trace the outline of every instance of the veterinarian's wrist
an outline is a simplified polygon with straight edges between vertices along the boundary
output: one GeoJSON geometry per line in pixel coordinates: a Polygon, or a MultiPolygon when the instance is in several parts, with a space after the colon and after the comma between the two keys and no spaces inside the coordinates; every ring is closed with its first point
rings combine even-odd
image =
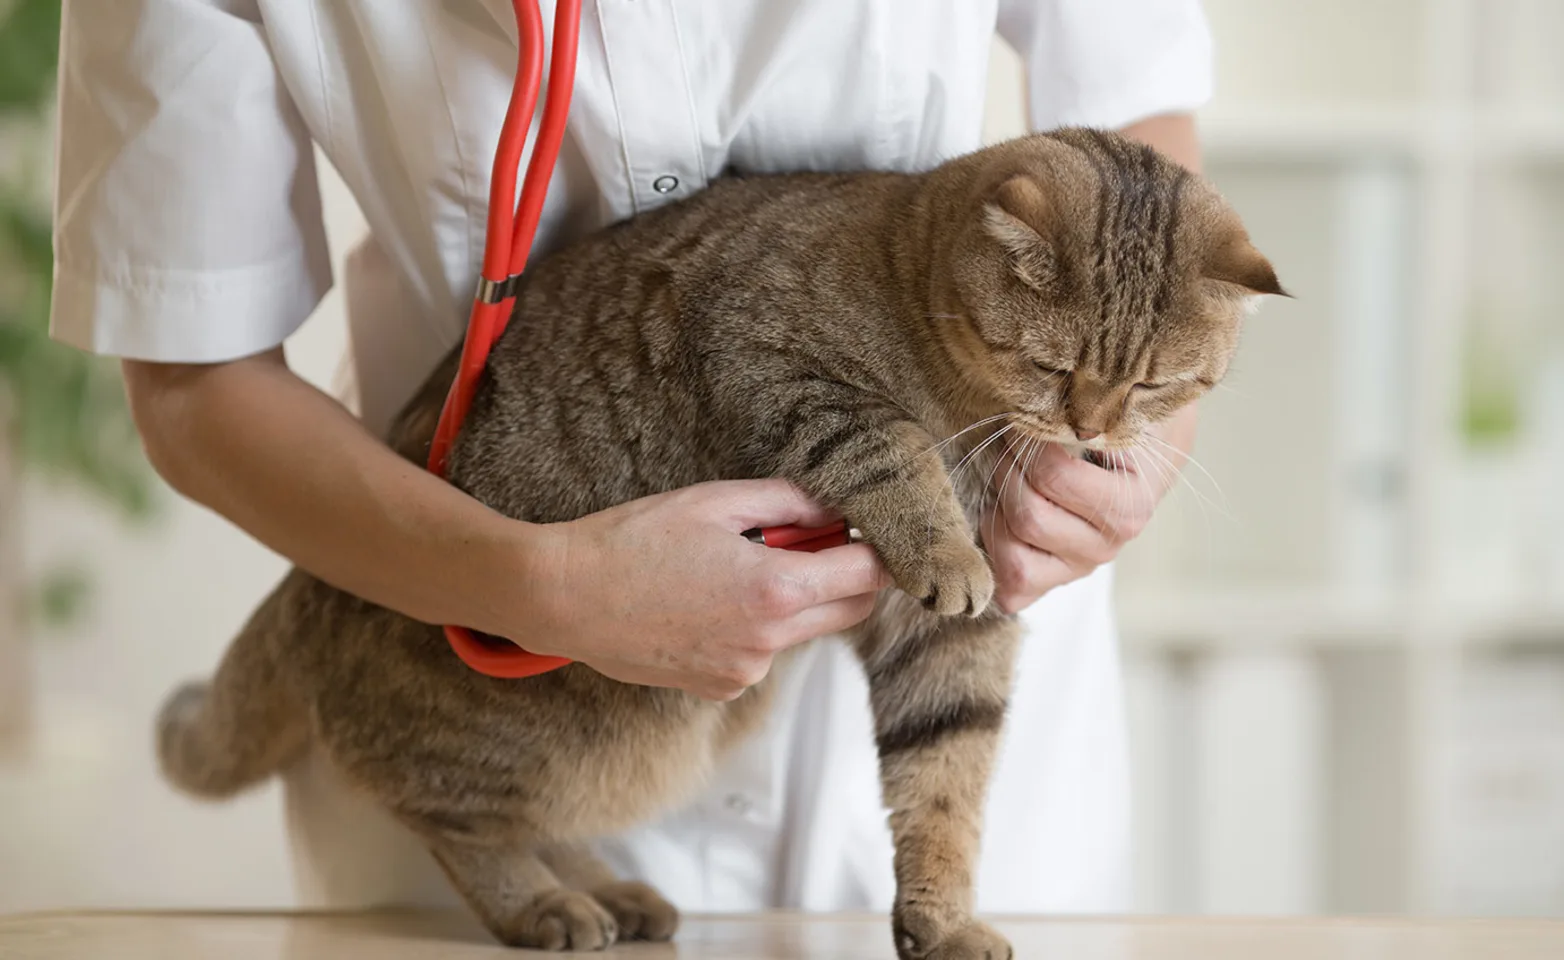
{"type": "MultiPolygon", "coordinates": [[[[504,519],[495,533],[476,544],[455,574],[454,594],[459,597],[464,616],[457,618],[463,625],[530,646],[540,635],[558,635],[551,625],[560,621],[561,595],[567,592],[558,574],[562,549],[561,525],[536,524],[504,519]]],[[[569,656],[568,651],[536,649],[532,652],[569,656]]]]}

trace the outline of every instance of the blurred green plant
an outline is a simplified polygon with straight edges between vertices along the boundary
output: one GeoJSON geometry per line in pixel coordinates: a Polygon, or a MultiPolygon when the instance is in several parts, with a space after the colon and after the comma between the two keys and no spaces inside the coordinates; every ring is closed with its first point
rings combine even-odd
{"type": "Polygon", "coordinates": [[[1473,307],[1466,328],[1462,360],[1461,433],[1466,443],[1472,448],[1491,449],[1517,441],[1524,428],[1524,411],[1525,363],[1518,358],[1519,347],[1500,334],[1491,305],[1481,303],[1473,307]]]}
{"type": "MultiPolygon", "coordinates": [[[[127,410],[116,365],[49,340],[48,327],[53,261],[46,192],[39,184],[42,152],[48,144],[57,64],[61,9],[59,0],[0,0],[0,161],[0,262],[0,390],[6,394],[6,436],[13,475],[38,475],[53,482],[73,483],[128,518],[146,517],[153,507],[151,478],[127,410]]],[[[28,606],[45,623],[68,619],[80,610],[88,589],[84,572],[74,567],[47,574],[28,606]]]]}

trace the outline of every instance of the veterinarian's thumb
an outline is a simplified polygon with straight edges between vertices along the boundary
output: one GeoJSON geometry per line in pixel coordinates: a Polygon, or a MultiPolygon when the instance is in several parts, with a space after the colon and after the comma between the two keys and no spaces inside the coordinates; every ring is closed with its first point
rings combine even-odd
{"type": "Polygon", "coordinates": [[[713,513],[725,525],[738,532],[752,528],[783,525],[824,526],[840,518],[816,503],[788,481],[776,479],[727,481],[708,485],[717,496],[720,506],[713,513]]]}

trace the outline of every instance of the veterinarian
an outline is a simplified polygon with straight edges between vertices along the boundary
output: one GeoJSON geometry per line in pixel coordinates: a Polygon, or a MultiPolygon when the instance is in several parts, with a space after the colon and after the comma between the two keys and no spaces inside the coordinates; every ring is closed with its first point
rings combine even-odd
{"type": "MultiPolygon", "coordinates": [[[[518,53],[507,0],[64,0],[53,335],[86,350],[121,357],[134,413],[153,464],[174,488],[330,582],[422,620],[550,641],[534,651],[567,655],[616,678],[729,698],[764,675],[777,646],[844,629],[866,615],[884,577],[867,546],[849,546],[788,564],[737,536],[743,528],[819,517],[789,486],[773,481],[715,484],[659,496],[547,529],[505,519],[397,457],[377,439],[393,412],[462,334],[482,251],[488,175],[518,53]],[[290,372],[281,347],[333,285],[316,179],[315,147],[340,171],[368,220],[372,236],[347,256],[344,283],[362,419],[290,372]]],[[[577,235],[694,194],[722,173],[875,168],[921,169],[979,146],[990,44],[996,30],[1026,57],[1031,125],[1120,127],[1194,168],[1200,162],[1191,115],[1211,91],[1210,38],[1197,0],[587,0],[573,110],[543,219],[537,256],[577,235]]],[[[1161,489],[1154,478],[1115,474],[1054,451],[1008,491],[994,553],[1003,608],[1023,611],[1029,630],[988,810],[977,906],[984,911],[1115,911],[1129,907],[1129,786],[1108,562],[1143,526],[1161,489]]],[[[781,709],[692,805],[607,844],[609,858],[690,911],[889,908],[894,882],[860,667],[838,643],[811,646],[779,687],[781,709]]],[[[311,758],[288,776],[286,794],[301,902],[336,907],[454,900],[423,848],[311,758]]],[[[1186,450],[1193,432],[1192,411],[1165,438],[1186,450]]]]}

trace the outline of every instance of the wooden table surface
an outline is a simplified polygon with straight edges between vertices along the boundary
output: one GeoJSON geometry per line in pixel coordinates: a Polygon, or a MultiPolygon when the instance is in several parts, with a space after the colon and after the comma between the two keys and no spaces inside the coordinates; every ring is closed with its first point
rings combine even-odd
{"type": "MultiPolygon", "coordinates": [[[[493,960],[548,955],[506,950],[493,944],[471,920],[460,914],[420,913],[349,914],[56,913],[0,918],[0,959],[19,960],[105,960],[109,958],[263,960],[327,957],[343,960],[493,960]]],[[[1316,960],[1559,960],[1564,957],[1564,922],[1538,921],[1267,920],[1000,920],[994,922],[1015,943],[1017,960],[1316,960]]],[[[895,960],[887,922],[881,917],[812,917],[772,913],[758,917],[688,918],[673,945],[630,944],[614,947],[607,956],[693,960],[895,960]]]]}

